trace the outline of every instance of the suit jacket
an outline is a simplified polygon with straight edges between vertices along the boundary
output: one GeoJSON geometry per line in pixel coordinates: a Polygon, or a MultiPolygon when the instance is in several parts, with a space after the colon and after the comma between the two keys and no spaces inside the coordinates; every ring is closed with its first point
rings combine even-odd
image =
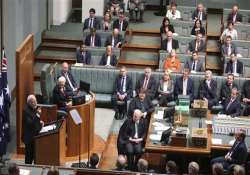
{"type": "MultiPolygon", "coordinates": [[[[176,49],[175,50],[179,49],[179,45],[178,40],[172,39],[172,49],[176,49]]],[[[167,50],[167,39],[164,39],[162,42],[162,50],[167,50]]]]}
{"type": "Polygon", "coordinates": [[[212,101],[217,101],[217,93],[216,95],[217,89],[217,83],[216,81],[212,79],[210,83],[210,86],[211,88],[208,87],[206,81],[207,80],[203,80],[200,84],[199,89],[199,98],[201,99],[205,98],[211,101],[214,100],[212,101]]]}
{"type": "Polygon", "coordinates": [[[126,136],[126,134],[127,126],[128,128],[129,119],[127,119],[127,121],[126,119],[120,128],[117,140],[117,150],[119,155],[121,154],[125,154],[126,152],[127,134],[126,136]]]}
{"type": "MultiPolygon", "coordinates": [[[[223,56],[228,56],[228,53],[227,55],[228,51],[228,48],[226,44],[223,44],[221,48],[221,52],[223,56]]],[[[236,46],[234,45],[236,44],[231,43],[231,53],[238,54],[238,51],[236,46]]]]}
{"type": "MultiPolygon", "coordinates": [[[[132,81],[131,77],[127,75],[126,77],[126,81],[125,86],[126,84],[126,89],[125,93],[126,93],[128,98],[132,97],[133,93],[132,85],[132,81]]],[[[115,88],[114,93],[115,95],[119,93],[121,94],[125,94],[124,93],[122,90],[122,76],[120,75],[116,78],[115,82],[115,86],[114,90],[115,88]]]]}
{"type": "MultiPolygon", "coordinates": [[[[204,65],[203,61],[199,60],[197,60],[196,67],[195,71],[198,72],[204,72],[205,71],[204,66],[204,65]]],[[[185,61],[184,68],[188,68],[191,72],[193,64],[193,59],[191,58],[189,59],[188,59],[185,61]]]]}
{"type": "MultiPolygon", "coordinates": [[[[172,33],[176,33],[175,32],[173,25],[169,24],[168,26],[168,30],[172,32],[172,33]]],[[[161,34],[166,33],[162,25],[160,28],[160,32],[161,34]]]]}
{"type": "Polygon", "coordinates": [[[64,91],[64,93],[61,92],[59,87],[60,86],[56,85],[53,90],[53,102],[55,105],[56,103],[59,109],[64,110],[66,111],[66,107],[69,100],[69,98],[73,96],[73,92],[68,89],[67,86],[65,86],[64,91]]]}
{"type": "Polygon", "coordinates": [[[246,80],[243,86],[242,91],[242,98],[249,98],[250,100],[250,80],[246,80]]]}
{"type": "MultiPolygon", "coordinates": [[[[93,28],[98,29],[96,30],[101,29],[99,20],[95,17],[94,16],[93,27],[93,28]]],[[[88,19],[85,19],[84,23],[83,30],[89,29],[89,22],[90,18],[86,18],[88,19]]]]}
{"type": "Polygon", "coordinates": [[[37,110],[32,108],[28,105],[27,104],[23,111],[22,126],[22,141],[26,144],[32,143],[34,141],[34,137],[39,134],[40,130],[41,130],[42,126],[40,123],[40,119],[37,115],[37,110]]]}
{"type": "MultiPolygon", "coordinates": [[[[197,9],[192,13],[192,18],[194,21],[197,17],[198,19],[199,11],[197,9]]],[[[206,20],[207,19],[207,15],[204,9],[202,12],[202,20],[206,20]]]]}
{"type": "MultiPolygon", "coordinates": [[[[236,15],[236,22],[242,22],[242,15],[238,13],[236,15]]],[[[231,13],[229,14],[228,15],[227,21],[229,22],[233,21],[233,16],[235,16],[231,13]]]]}
{"type": "Polygon", "coordinates": [[[107,30],[111,31],[112,29],[113,23],[112,22],[108,23],[107,29],[106,27],[105,29],[104,21],[102,21],[101,24],[101,30],[107,30]]]}
{"type": "MultiPolygon", "coordinates": [[[[174,94],[176,100],[178,96],[179,95],[183,93],[183,77],[178,77],[180,78],[177,78],[175,83],[174,94]]],[[[192,79],[190,78],[188,78],[187,87],[187,95],[191,96],[190,97],[190,101],[193,101],[194,99],[194,84],[192,79]]]]}
{"type": "Polygon", "coordinates": [[[232,115],[230,116],[235,117],[240,116],[240,112],[241,104],[238,98],[236,98],[229,106],[230,100],[231,102],[231,97],[230,97],[226,99],[223,105],[224,110],[224,114],[228,115],[232,115]]]}
{"type": "Polygon", "coordinates": [[[140,109],[144,114],[145,111],[149,115],[154,111],[154,107],[151,101],[151,99],[146,96],[143,101],[140,100],[138,96],[134,98],[133,98],[130,103],[129,105],[128,112],[128,117],[131,118],[132,118],[134,110],[136,109],[140,109]]]}
{"type": "MultiPolygon", "coordinates": [[[[71,71],[69,71],[67,72],[68,76],[68,77],[71,83],[74,87],[75,88],[77,88],[77,83],[76,83],[72,74],[71,71]]],[[[67,78],[66,77],[65,73],[62,71],[61,72],[61,76],[65,77],[66,81],[65,84],[65,88],[66,86],[67,90],[72,91],[74,90],[70,87],[70,84],[67,78]]]]}
{"type": "MultiPolygon", "coordinates": [[[[188,48],[190,52],[191,52],[195,51],[196,43],[196,39],[192,40],[189,44],[189,47],[188,48]]],[[[198,50],[198,52],[205,52],[205,44],[204,40],[201,40],[200,43],[199,47],[197,48],[198,50]]]]}
{"type": "MultiPolygon", "coordinates": [[[[115,29],[116,28],[120,30],[120,24],[119,19],[116,19],[113,23],[113,29],[115,29]]],[[[122,31],[126,31],[127,28],[129,24],[127,20],[123,20],[123,22],[122,31]]]]}
{"type": "MultiPolygon", "coordinates": [[[[146,94],[151,100],[155,97],[157,89],[157,82],[153,76],[151,75],[148,81],[146,94]]],[[[144,81],[145,77],[145,75],[142,75],[138,80],[136,84],[136,93],[139,94],[140,89],[143,88],[144,81]]]]}
{"type": "Polygon", "coordinates": [[[240,164],[238,165],[244,164],[247,158],[248,154],[246,143],[244,141],[237,143],[237,142],[236,140],[229,152],[232,152],[231,156],[232,160],[230,161],[229,162],[229,163],[234,164],[240,164]]]}
{"type": "Polygon", "coordinates": [[[121,44],[123,39],[121,34],[119,34],[117,38],[116,36],[114,39],[114,46],[113,47],[112,45],[112,37],[113,35],[108,36],[105,42],[105,46],[111,45],[113,48],[114,47],[118,44],[117,43],[121,42],[121,44]]]}
{"type": "Polygon", "coordinates": [[[200,27],[199,32],[195,30],[197,29],[194,27],[193,27],[191,31],[191,35],[197,35],[195,34],[200,33],[204,36],[206,33],[205,34],[205,29],[202,25],[202,27],[200,27]]]}
{"type": "MultiPolygon", "coordinates": [[[[230,59],[227,63],[225,71],[225,73],[233,73],[233,64],[231,60],[230,59]]],[[[237,65],[236,72],[241,75],[243,74],[243,63],[241,61],[237,60],[237,65]]]]}
{"type": "MultiPolygon", "coordinates": [[[[110,65],[112,66],[116,66],[118,62],[116,57],[117,56],[112,54],[110,60],[110,65]]],[[[106,65],[107,63],[107,59],[108,55],[105,53],[104,53],[100,61],[99,65],[106,65]]]]}
{"type": "MultiPolygon", "coordinates": [[[[169,93],[167,94],[172,94],[173,96],[174,88],[174,84],[173,80],[169,80],[168,83],[167,90],[169,93]]],[[[164,81],[162,80],[160,80],[158,88],[158,93],[161,94],[165,94],[167,93],[163,91],[163,89],[164,81]]]]}
{"type": "Polygon", "coordinates": [[[221,94],[220,92],[221,96],[221,100],[224,101],[231,96],[231,89],[233,88],[237,88],[238,90],[238,88],[237,84],[233,82],[232,87],[230,87],[227,83],[226,81],[222,86],[221,89],[221,94]]]}
{"type": "MultiPolygon", "coordinates": [[[[100,47],[101,45],[101,37],[97,34],[95,34],[95,42],[94,40],[95,47],[100,47]]],[[[90,34],[86,36],[85,41],[85,45],[87,46],[91,46],[91,34],[90,34]]]]}
{"type": "Polygon", "coordinates": [[[91,60],[91,53],[88,51],[86,51],[82,53],[81,54],[80,49],[77,49],[76,54],[77,63],[79,63],[90,64],[91,60]]]}
{"type": "MultiPolygon", "coordinates": [[[[129,119],[126,123],[125,138],[125,139],[127,143],[131,142],[129,140],[130,136],[132,138],[134,138],[135,132],[135,121],[134,123],[133,119],[129,119]]],[[[144,141],[145,141],[147,133],[147,125],[145,119],[142,118],[139,122],[138,126],[137,135],[138,133],[138,138],[142,138],[143,140],[144,141]]]]}

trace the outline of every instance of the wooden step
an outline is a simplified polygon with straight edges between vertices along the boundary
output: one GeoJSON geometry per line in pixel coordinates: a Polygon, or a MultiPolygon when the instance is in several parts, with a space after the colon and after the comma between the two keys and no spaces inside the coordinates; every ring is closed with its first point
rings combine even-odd
{"type": "Polygon", "coordinates": [[[64,43],[48,42],[42,42],[39,47],[39,49],[44,50],[50,50],[65,51],[76,51],[76,48],[80,45],[72,44],[64,43]]]}
{"type": "Polygon", "coordinates": [[[132,68],[140,68],[144,69],[146,67],[151,67],[153,69],[157,69],[158,67],[158,61],[142,60],[128,60],[124,58],[120,58],[118,64],[119,66],[123,66],[121,65],[126,66],[132,68]]]}
{"type": "Polygon", "coordinates": [[[65,38],[55,38],[43,37],[42,40],[42,42],[49,42],[58,43],[69,44],[73,44],[78,45],[82,44],[83,41],[79,39],[80,40],[67,38],[63,39],[65,38]]]}
{"type": "Polygon", "coordinates": [[[70,64],[74,64],[76,63],[76,59],[72,57],[73,58],[67,57],[63,57],[47,56],[36,56],[35,59],[36,62],[42,62],[53,63],[58,62],[60,63],[64,62],[68,62],[70,64]]]}

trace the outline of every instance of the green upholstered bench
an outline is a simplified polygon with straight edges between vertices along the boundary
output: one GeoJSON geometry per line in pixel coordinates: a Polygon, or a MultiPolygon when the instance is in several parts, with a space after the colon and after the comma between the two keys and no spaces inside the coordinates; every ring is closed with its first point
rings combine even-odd
{"type": "MultiPolygon", "coordinates": [[[[239,41],[240,40],[250,40],[250,25],[248,24],[244,24],[238,23],[240,24],[235,24],[235,28],[237,31],[239,41]]],[[[225,25],[226,27],[226,24],[225,25]]]]}
{"type": "Polygon", "coordinates": [[[244,57],[249,58],[250,56],[250,41],[237,40],[233,40],[233,42],[236,46],[238,50],[239,53],[244,57]]]}

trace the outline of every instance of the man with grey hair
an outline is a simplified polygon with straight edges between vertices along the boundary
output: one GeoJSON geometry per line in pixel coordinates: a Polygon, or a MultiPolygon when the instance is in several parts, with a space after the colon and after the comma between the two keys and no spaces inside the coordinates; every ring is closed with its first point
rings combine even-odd
{"type": "Polygon", "coordinates": [[[116,169],[114,170],[121,171],[126,171],[126,168],[125,170],[126,166],[126,161],[127,163],[125,156],[123,155],[119,155],[117,159],[116,165],[116,169]]]}
{"type": "Polygon", "coordinates": [[[231,115],[233,117],[241,116],[240,115],[241,110],[240,112],[241,105],[240,100],[238,97],[238,92],[237,88],[232,88],[231,92],[231,96],[225,100],[225,103],[223,105],[224,110],[223,112],[227,115],[231,115]]]}
{"type": "Polygon", "coordinates": [[[35,153],[34,152],[35,148],[34,141],[34,137],[39,134],[40,131],[44,124],[44,122],[40,120],[40,116],[41,110],[37,105],[37,101],[35,95],[32,94],[27,97],[27,104],[23,111],[22,118],[22,141],[24,142],[25,146],[25,163],[28,164],[32,164],[32,161],[33,163],[35,153]]]}
{"type": "Polygon", "coordinates": [[[199,166],[197,162],[190,162],[188,166],[188,175],[198,175],[199,173],[199,166]]]}
{"type": "Polygon", "coordinates": [[[137,166],[138,172],[145,173],[149,172],[148,171],[148,161],[144,159],[143,160],[142,158],[138,160],[137,166]]]}

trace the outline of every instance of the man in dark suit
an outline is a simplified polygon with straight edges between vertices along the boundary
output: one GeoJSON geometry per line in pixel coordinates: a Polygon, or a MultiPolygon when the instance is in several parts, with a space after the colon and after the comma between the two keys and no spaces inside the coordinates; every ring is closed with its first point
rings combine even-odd
{"type": "Polygon", "coordinates": [[[137,109],[133,112],[133,116],[131,120],[130,118],[127,123],[127,126],[125,131],[126,141],[126,150],[128,161],[128,169],[130,170],[134,170],[134,168],[142,153],[142,150],[144,146],[147,132],[147,125],[145,121],[142,117],[143,114],[142,113],[139,109],[137,109]]]}
{"type": "Polygon", "coordinates": [[[129,24],[125,17],[124,13],[125,12],[121,11],[119,13],[119,19],[116,19],[113,24],[113,29],[117,28],[118,29],[120,30],[118,31],[126,31],[127,28],[129,24]]]}
{"type": "Polygon", "coordinates": [[[175,85],[174,92],[175,99],[178,99],[178,95],[189,95],[191,103],[193,101],[195,97],[194,96],[194,85],[193,81],[189,76],[189,70],[190,69],[184,68],[183,72],[183,76],[180,77],[176,79],[175,85]]]}
{"type": "Polygon", "coordinates": [[[173,50],[171,49],[175,49],[175,50],[179,49],[179,45],[178,40],[173,39],[173,35],[171,31],[168,31],[167,33],[167,37],[166,39],[162,41],[162,45],[161,49],[167,51],[169,53],[173,50]]]}
{"type": "Polygon", "coordinates": [[[242,91],[242,102],[243,102],[245,106],[243,111],[243,115],[246,116],[250,115],[250,80],[246,80],[243,86],[242,91]]]}
{"type": "Polygon", "coordinates": [[[85,19],[84,24],[83,30],[90,29],[92,28],[99,29],[101,28],[100,23],[100,22],[95,16],[95,9],[93,8],[92,7],[89,11],[89,18],[85,19]]]}
{"type": "Polygon", "coordinates": [[[148,68],[145,68],[144,73],[139,79],[136,84],[136,92],[138,96],[140,89],[145,89],[146,91],[146,96],[149,97],[150,100],[153,100],[155,98],[157,89],[158,87],[157,82],[152,75],[151,76],[152,71],[150,67],[146,67],[148,68]]]}
{"type": "Polygon", "coordinates": [[[242,76],[243,74],[243,63],[241,61],[237,60],[237,59],[236,55],[232,53],[230,57],[230,60],[227,62],[225,70],[225,73],[230,73],[235,75],[233,76],[242,76]]]}
{"type": "Polygon", "coordinates": [[[190,69],[188,70],[192,72],[190,73],[200,72],[204,72],[205,70],[205,66],[202,60],[199,59],[198,53],[199,52],[195,51],[192,53],[192,57],[191,58],[186,60],[184,66],[184,68],[190,69]]]}
{"type": "Polygon", "coordinates": [[[235,4],[232,8],[232,10],[230,14],[228,14],[228,16],[227,21],[230,22],[237,23],[238,22],[242,22],[242,16],[239,12],[238,14],[238,6],[236,5],[235,4]]]}
{"type": "Polygon", "coordinates": [[[33,95],[29,95],[27,99],[27,104],[23,111],[22,126],[22,141],[24,142],[25,146],[25,163],[28,164],[32,164],[33,160],[34,160],[35,152],[34,137],[39,134],[40,131],[44,124],[44,122],[40,120],[41,109],[39,107],[38,109],[36,97],[33,95]]]}
{"type": "Polygon", "coordinates": [[[86,46],[97,47],[101,47],[101,38],[97,33],[96,35],[96,30],[95,28],[91,28],[90,30],[90,34],[87,35],[85,39],[85,44],[86,46]]]}
{"type": "Polygon", "coordinates": [[[232,38],[229,34],[226,38],[226,43],[223,44],[221,48],[221,52],[223,57],[228,57],[232,54],[233,54],[237,55],[238,53],[237,47],[236,47],[234,43],[232,43],[232,38]]]}
{"type": "Polygon", "coordinates": [[[116,79],[115,81],[114,88],[114,93],[111,100],[112,103],[115,111],[115,119],[122,119],[125,117],[127,109],[127,102],[132,96],[132,81],[131,77],[127,75],[127,70],[124,66],[120,68],[120,73],[116,79]]]}
{"type": "Polygon", "coordinates": [[[188,51],[191,52],[197,51],[200,52],[204,52],[205,50],[205,43],[203,39],[202,41],[202,35],[203,34],[199,33],[196,35],[196,39],[192,40],[189,44],[188,51]]]}
{"type": "Polygon", "coordinates": [[[144,116],[145,119],[147,117],[149,119],[151,115],[154,110],[154,107],[150,99],[146,96],[146,92],[145,89],[140,89],[139,94],[136,98],[135,96],[131,101],[129,105],[128,112],[128,118],[132,118],[134,110],[136,109],[140,109],[144,116]]]}
{"type": "Polygon", "coordinates": [[[226,82],[222,85],[221,90],[221,96],[220,98],[222,102],[222,104],[224,104],[226,99],[230,98],[231,92],[232,89],[234,88],[238,89],[238,86],[237,85],[234,81],[234,76],[233,74],[229,74],[228,73],[226,82]]]}
{"type": "Polygon", "coordinates": [[[205,78],[200,84],[198,94],[199,94],[199,98],[208,102],[208,108],[210,109],[215,105],[218,103],[217,90],[217,83],[216,81],[212,79],[212,72],[209,70],[208,69],[205,73],[205,78]]]}
{"type": "Polygon", "coordinates": [[[247,147],[245,141],[246,134],[244,130],[240,130],[239,132],[235,134],[235,141],[233,145],[226,155],[224,156],[215,158],[211,160],[211,165],[215,164],[216,163],[222,163],[224,169],[227,170],[231,166],[229,165],[236,164],[241,165],[245,163],[248,154],[247,147]]]}
{"type": "Polygon", "coordinates": [[[227,115],[231,115],[231,117],[236,117],[240,116],[240,111],[241,105],[240,101],[238,97],[238,90],[235,88],[234,87],[231,91],[231,96],[225,100],[225,101],[223,105],[223,109],[224,107],[223,113],[227,115]]]}
{"type": "Polygon", "coordinates": [[[105,44],[105,46],[111,45],[111,46],[116,48],[120,48],[122,44],[122,41],[123,39],[121,34],[119,34],[119,30],[118,28],[114,28],[114,29],[111,35],[107,37],[105,44]]]}
{"type": "Polygon", "coordinates": [[[76,54],[77,63],[90,64],[91,58],[91,53],[89,51],[85,50],[86,46],[82,44],[78,49],[77,47],[76,54]]]}
{"type": "Polygon", "coordinates": [[[61,68],[61,76],[65,77],[66,81],[65,85],[67,89],[73,92],[73,93],[77,92],[78,89],[77,84],[75,81],[73,76],[69,68],[69,66],[67,62],[63,62],[61,68]]]}
{"type": "Polygon", "coordinates": [[[206,11],[205,13],[204,7],[202,3],[199,3],[197,6],[196,10],[193,12],[192,16],[192,20],[194,20],[194,21],[198,19],[201,21],[206,20],[207,16],[206,11]]]}
{"type": "Polygon", "coordinates": [[[116,59],[116,55],[113,54],[111,45],[108,45],[106,48],[106,53],[104,53],[100,61],[99,65],[110,66],[116,66],[118,62],[117,57],[116,59]]]}

